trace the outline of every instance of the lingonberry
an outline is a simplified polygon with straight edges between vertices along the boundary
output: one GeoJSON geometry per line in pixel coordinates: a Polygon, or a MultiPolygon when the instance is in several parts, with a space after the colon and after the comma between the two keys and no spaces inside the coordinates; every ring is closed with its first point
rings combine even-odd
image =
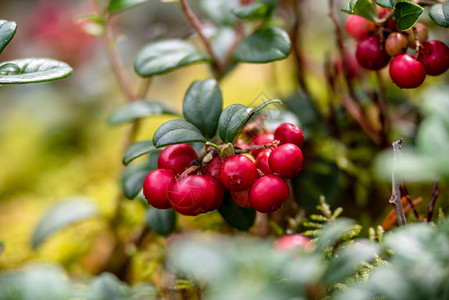
{"type": "Polygon", "coordinates": [[[166,169],[156,169],[149,173],[146,177],[143,184],[143,193],[145,197],[149,204],[156,208],[161,209],[166,209],[171,207],[168,197],[168,187],[175,179],[175,174],[173,171],[166,169]]]}
{"type": "Polygon", "coordinates": [[[258,211],[263,213],[267,213],[272,212],[280,208],[285,201],[288,197],[289,193],[289,188],[287,183],[281,178],[277,176],[273,175],[267,175],[258,179],[251,187],[249,193],[249,201],[252,207],[258,211]]]}
{"type": "Polygon", "coordinates": [[[263,149],[258,155],[256,159],[256,167],[266,175],[271,174],[272,174],[272,172],[269,166],[269,157],[272,151],[273,150],[267,149],[263,149]]]}
{"type": "Polygon", "coordinates": [[[278,251],[288,251],[294,249],[303,249],[308,250],[312,249],[314,245],[310,238],[300,234],[287,234],[289,235],[284,235],[278,238],[275,242],[274,248],[278,251]]]}
{"type": "Polygon", "coordinates": [[[175,145],[171,145],[165,148],[160,154],[158,161],[158,168],[165,169],[169,169],[178,174],[183,172],[190,165],[191,161],[198,158],[198,156],[194,149],[188,144],[177,144],[175,145]]]}
{"type": "Polygon", "coordinates": [[[394,32],[389,34],[385,42],[385,49],[388,55],[393,56],[395,56],[405,52],[407,50],[408,46],[408,42],[406,37],[402,34],[398,32],[394,32]]]}
{"type": "Polygon", "coordinates": [[[385,50],[379,38],[375,36],[371,36],[364,39],[359,42],[357,46],[356,53],[356,58],[359,64],[364,68],[371,70],[380,70],[388,64],[390,57],[385,50]]]}
{"type": "MultiPolygon", "coordinates": [[[[272,133],[266,133],[257,136],[252,140],[251,144],[254,145],[264,145],[273,142],[274,138],[274,134],[272,133]]],[[[254,157],[257,157],[261,150],[256,150],[251,152],[254,157]]]]}
{"type": "Polygon", "coordinates": [[[392,80],[398,87],[403,88],[415,88],[419,86],[424,82],[426,75],[426,69],[423,64],[410,55],[408,54],[400,54],[393,59],[390,64],[389,71],[390,76],[392,80]]]}
{"type": "Polygon", "coordinates": [[[427,40],[428,36],[428,30],[426,26],[422,23],[418,22],[414,25],[414,27],[416,31],[416,36],[413,29],[413,28],[406,31],[407,34],[408,32],[407,38],[409,47],[414,48],[416,47],[416,39],[418,39],[421,44],[425,42],[427,40]]]}
{"type": "Polygon", "coordinates": [[[282,145],[287,143],[291,143],[296,145],[299,147],[303,146],[304,140],[304,136],[302,131],[301,128],[293,124],[289,123],[283,123],[278,126],[276,130],[275,129],[274,138],[275,140],[279,140],[281,146],[282,145]]]}
{"type": "Polygon", "coordinates": [[[303,164],[303,157],[302,152],[299,147],[293,144],[288,143],[280,146],[272,151],[269,157],[269,165],[272,172],[273,173],[285,178],[291,178],[295,176],[302,170],[303,164]]]}
{"type": "Polygon", "coordinates": [[[419,52],[418,60],[424,64],[426,71],[428,75],[436,76],[441,74],[445,72],[449,69],[449,47],[442,42],[437,40],[432,41],[424,42],[419,52]]]}
{"type": "Polygon", "coordinates": [[[252,207],[249,201],[249,187],[248,189],[241,191],[231,191],[231,196],[234,202],[239,206],[243,208],[252,208],[252,207]]]}
{"type": "Polygon", "coordinates": [[[345,26],[346,31],[348,34],[350,36],[357,40],[361,40],[364,38],[369,36],[376,28],[376,24],[362,17],[355,15],[350,15],[347,20],[345,26]]]}
{"type": "Polygon", "coordinates": [[[170,203],[174,210],[184,215],[194,216],[212,210],[212,209],[220,206],[223,200],[223,189],[219,186],[217,182],[213,177],[206,175],[190,175],[175,181],[171,182],[168,188],[168,196],[170,203]]]}
{"type": "Polygon", "coordinates": [[[209,162],[205,168],[205,173],[215,178],[215,179],[219,180],[220,176],[221,166],[222,168],[222,163],[223,163],[220,157],[221,156],[216,156],[209,162]]]}
{"type": "Polygon", "coordinates": [[[232,155],[225,160],[222,165],[220,174],[220,178],[222,183],[225,187],[231,191],[241,191],[249,188],[254,181],[258,175],[256,166],[252,160],[247,157],[243,155],[232,155]]]}

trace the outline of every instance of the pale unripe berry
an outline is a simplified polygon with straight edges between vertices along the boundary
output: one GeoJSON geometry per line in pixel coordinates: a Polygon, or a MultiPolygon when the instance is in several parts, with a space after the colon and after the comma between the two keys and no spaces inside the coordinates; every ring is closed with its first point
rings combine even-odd
{"type": "Polygon", "coordinates": [[[398,32],[394,32],[390,34],[389,34],[385,42],[385,49],[388,55],[392,56],[396,56],[406,51],[408,47],[408,41],[406,37],[402,34],[398,32]]]}

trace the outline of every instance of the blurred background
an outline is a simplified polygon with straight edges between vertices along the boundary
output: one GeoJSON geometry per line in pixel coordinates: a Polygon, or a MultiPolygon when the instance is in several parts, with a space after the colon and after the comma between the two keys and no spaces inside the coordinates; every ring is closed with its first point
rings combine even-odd
{"type": "MultiPolygon", "coordinates": [[[[0,271],[18,268],[32,262],[57,262],[74,275],[82,277],[101,272],[111,251],[113,237],[107,221],[114,211],[115,199],[121,195],[120,180],[124,143],[130,125],[112,126],[108,124],[108,117],[126,102],[107,61],[104,38],[91,35],[97,28],[82,21],[82,17],[95,12],[92,2],[85,0],[1,0],[0,5],[1,19],[17,21],[18,27],[16,36],[0,56],[0,61],[26,57],[49,57],[65,61],[74,68],[73,76],[61,81],[40,84],[3,86],[0,90],[0,239],[4,249],[0,256],[0,271]],[[31,247],[31,236],[37,223],[51,205],[69,197],[85,197],[98,206],[102,217],[89,219],[59,232],[35,251],[31,247]]],[[[220,82],[225,106],[235,103],[250,104],[260,98],[283,99],[306,133],[307,146],[304,154],[309,166],[298,179],[296,192],[298,204],[308,213],[313,211],[322,193],[333,207],[341,206],[345,209],[343,215],[354,218],[363,225],[373,226],[381,223],[391,209],[387,202],[391,194],[391,185],[387,176],[375,171],[375,158],[384,148],[372,143],[340,106],[335,109],[343,130],[337,138],[321,128],[301,94],[296,78],[294,61],[291,56],[285,60],[268,64],[240,64],[220,82]]],[[[117,47],[133,85],[137,89],[142,81],[132,70],[136,54],[145,44],[158,39],[187,37],[193,32],[175,2],[149,1],[114,18],[114,29],[121,35],[117,47]]],[[[326,1],[302,0],[301,47],[304,55],[306,80],[318,107],[327,115],[329,90],[324,72],[326,61],[333,61],[336,56],[335,36],[326,1]]],[[[401,115],[393,121],[390,142],[403,137],[408,145],[415,145],[418,126],[430,109],[422,103],[432,95],[449,95],[444,92],[448,82],[447,74],[436,78],[428,78],[423,86],[411,91],[398,89],[385,75],[386,97],[392,115],[401,115]]],[[[179,112],[185,92],[193,81],[212,77],[206,64],[197,64],[152,78],[146,98],[161,101],[179,112]]],[[[164,239],[150,234],[151,244],[145,250],[133,256],[134,270],[128,281],[157,280],[153,272],[157,265],[159,254],[165,246],[164,239]]],[[[139,201],[125,200],[122,206],[119,236],[125,239],[139,229],[145,217],[145,209],[139,201]]],[[[217,213],[195,218],[181,218],[179,226],[186,230],[221,228],[223,222],[217,213]]],[[[420,209],[424,213],[432,193],[431,180],[427,177],[411,183],[408,187],[413,199],[421,195],[426,204],[420,209]]],[[[144,119],[137,140],[151,139],[155,130],[171,116],[160,115],[144,119]]],[[[426,15],[424,20],[432,37],[448,42],[448,32],[434,28],[426,15]]],[[[438,207],[448,208],[446,189],[441,176],[438,207]]],[[[189,1],[204,23],[208,18],[197,1],[189,1]]],[[[369,117],[376,116],[375,107],[363,102],[369,117]]],[[[343,27],[346,15],[336,9],[336,16],[343,27]]],[[[366,82],[376,86],[375,75],[366,74],[366,82]]],[[[354,53],[353,41],[344,38],[349,52],[354,53]]],[[[344,1],[336,1],[336,8],[340,8],[344,1]]],[[[129,254],[136,250],[128,249],[129,254]]]]}

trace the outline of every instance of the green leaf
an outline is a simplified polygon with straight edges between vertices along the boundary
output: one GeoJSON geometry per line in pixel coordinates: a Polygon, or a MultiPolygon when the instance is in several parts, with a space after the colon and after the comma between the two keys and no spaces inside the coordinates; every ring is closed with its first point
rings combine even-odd
{"type": "Polygon", "coordinates": [[[237,229],[244,231],[248,230],[254,223],[255,219],[256,211],[253,209],[242,208],[235,204],[230,195],[230,192],[226,192],[223,204],[218,208],[219,213],[220,213],[225,221],[231,226],[237,229]]]}
{"type": "Polygon", "coordinates": [[[110,273],[102,273],[91,280],[90,287],[91,291],[94,296],[92,299],[104,300],[108,299],[109,300],[131,299],[131,289],[114,275],[110,273]]]}
{"type": "Polygon", "coordinates": [[[43,58],[27,58],[23,59],[19,59],[0,63],[0,71],[7,64],[13,64],[18,66],[19,70],[16,69],[12,74],[7,74],[5,75],[0,72],[0,84],[16,84],[37,83],[57,80],[65,78],[71,75],[73,70],[70,66],[63,62],[51,59],[43,58]]]}
{"type": "Polygon", "coordinates": [[[114,125],[122,124],[128,122],[136,120],[140,118],[152,115],[169,114],[176,115],[176,112],[175,112],[162,103],[153,101],[138,100],[140,101],[135,101],[121,108],[112,114],[109,119],[109,124],[114,125]]]}
{"type": "Polygon", "coordinates": [[[288,34],[283,30],[274,26],[267,26],[259,29],[246,38],[238,45],[233,54],[233,57],[236,61],[254,63],[264,63],[284,59],[290,54],[291,44],[288,34]]]}
{"type": "Polygon", "coordinates": [[[175,230],[176,226],[176,214],[174,210],[170,208],[171,209],[163,209],[151,208],[146,211],[146,217],[147,223],[150,229],[151,229],[159,235],[165,236],[171,233],[175,230]]]}
{"type": "Polygon", "coordinates": [[[210,61],[209,56],[201,52],[193,45],[187,42],[181,40],[171,39],[173,40],[168,40],[152,43],[144,47],[137,55],[134,65],[135,70],[140,76],[147,77],[154,75],[166,73],[175,69],[195,63],[210,61]]]}
{"type": "Polygon", "coordinates": [[[396,4],[396,0],[376,0],[376,4],[384,8],[386,8],[390,9],[394,8],[395,4],[396,4]]]}
{"type": "Polygon", "coordinates": [[[358,15],[372,21],[377,21],[378,17],[377,13],[375,9],[371,0],[350,0],[349,2],[345,4],[341,10],[346,13],[358,15]]]}
{"type": "Polygon", "coordinates": [[[260,19],[264,18],[267,14],[268,10],[267,6],[261,3],[254,3],[249,5],[243,6],[239,6],[235,8],[232,10],[233,14],[242,19],[260,19]]]}
{"type": "Polygon", "coordinates": [[[204,143],[207,141],[198,128],[192,124],[184,120],[177,119],[168,121],[161,125],[156,131],[153,137],[153,142],[156,147],[162,147],[174,144],[184,143],[199,142],[204,143]]]}
{"type": "Polygon", "coordinates": [[[95,205],[84,198],[71,198],[67,200],[59,203],[50,208],[40,220],[32,236],[32,246],[35,250],[40,245],[50,236],[54,233],[72,224],[98,215],[98,210],[95,205]]]}
{"type": "Polygon", "coordinates": [[[449,28],[449,2],[447,2],[443,4],[436,4],[432,6],[431,7],[429,13],[430,18],[438,25],[445,28],[449,28]]]}
{"type": "Polygon", "coordinates": [[[110,0],[108,7],[108,11],[111,15],[112,14],[118,13],[136,6],[143,3],[147,1],[148,0],[110,0]]]}
{"type": "Polygon", "coordinates": [[[156,148],[151,140],[146,140],[144,141],[136,142],[129,146],[125,153],[123,157],[123,165],[127,165],[132,161],[137,158],[145,154],[155,151],[160,151],[161,149],[156,148]]]}
{"type": "Polygon", "coordinates": [[[239,5],[239,0],[201,0],[200,3],[201,7],[206,14],[219,25],[229,26],[233,26],[236,21],[236,17],[231,11],[239,5]]]}
{"type": "Polygon", "coordinates": [[[273,99],[269,100],[261,104],[254,109],[254,114],[256,114],[266,107],[267,106],[271,104],[276,104],[274,103],[282,104],[282,101],[278,99],[273,99]]]}
{"type": "Polygon", "coordinates": [[[2,52],[12,39],[16,33],[17,25],[14,21],[0,20],[0,53],[3,53],[2,52]]]}
{"type": "Polygon", "coordinates": [[[238,136],[243,129],[247,122],[250,118],[254,111],[254,109],[240,104],[232,104],[224,109],[219,118],[218,130],[220,137],[224,142],[228,143],[232,143],[238,136]]]}
{"type": "Polygon", "coordinates": [[[191,85],[186,94],[183,103],[183,113],[186,120],[194,125],[202,132],[205,137],[210,139],[214,137],[216,134],[218,122],[223,106],[222,94],[217,82],[213,79],[201,81],[196,81],[191,85]]]}
{"type": "Polygon", "coordinates": [[[153,170],[148,164],[140,164],[136,165],[128,166],[123,173],[121,180],[122,190],[124,194],[127,198],[131,200],[135,199],[142,189],[144,180],[147,175],[153,170]]]}
{"type": "Polygon", "coordinates": [[[396,26],[398,30],[404,31],[409,29],[413,27],[419,19],[424,10],[423,7],[408,1],[398,1],[395,6],[394,15],[396,22],[396,26]]]}

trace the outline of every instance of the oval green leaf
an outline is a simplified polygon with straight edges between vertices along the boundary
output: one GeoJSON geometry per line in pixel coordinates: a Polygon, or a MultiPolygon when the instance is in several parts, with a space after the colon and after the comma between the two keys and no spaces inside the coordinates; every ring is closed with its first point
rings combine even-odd
{"type": "Polygon", "coordinates": [[[70,198],[63,202],[57,204],[50,208],[40,220],[32,236],[32,247],[35,249],[45,241],[49,237],[56,232],[72,224],[98,215],[98,210],[96,206],[87,199],[83,198],[70,198]]]}
{"type": "Polygon", "coordinates": [[[424,9],[420,6],[414,3],[407,1],[400,1],[396,3],[394,12],[394,16],[396,21],[396,26],[398,30],[404,31],[409,29],[413,27],[419,19],[424,9]]]}
{"type": "Polygon", "coordinates": [[[3,53],[2,52],[12,39],[16,33],[17,25],[14,21],[0,20],[0,53],[3,53]]]}
{"type": "Polygon", "coordinates": [[[384,8],[390,9],[394,8],[395,4],[396,4],[396,0],[376,0],[376,4],[384,8]]]}
{"type": "Polygon", "coordinates": [[[10,74],[5,75],[0,73],[0,84],[21,84],[45,82],[52,81],[65,78],[71,75],[73,70],[69,65],[63,62],[51,59],[43,58],[27,58],[23,59],[19,59],[0,63],[0,69],[6,64],[13,64],[18,66],[19,70],[10,74]]]}
{"type": "Polygon", "coordinates": [[[176,226],[176,214],[174,210],[170,208],[171,209],[163,209],[151,208],[146,211],[146,217],[147,223],[150,229],[151,229],[159,235],[165,236],[171,233],[175,230],[176,226]]]}
{"type": "Polygon", "coordinates": [[[127,165],[132,161],[137,158],[145,154],[150,153],[154,151],[160,151],[161,149],[156,148],[151,140],[147,140],[143,141],[137,142],[129,146],[125,153],[123,157],[123,165],[127,165]]]}
{"type": "Polygon", "coordinates": [[[351,0],[348,2],[343,6],[341,10],[346,13],[358,15],[372,21],[376,21],[378,20],[378,16],[376,11],[371,0],[351,0]]]}
{"type": "Polygon", "coordinates": [[[162,103],[158,102],[141,100],[139,101],[135,101],[130,104],[123,107],[118,110],[111,115],[108,121],[110,125],[116,125],[121,124],[139,119],[148,116],[152,115],[169,114],[176,115],[176,112],[175,112],[162,103]]]}
{"type": "Polygon", "coordinates": [[[272,99],[270,100],[269,100],[261,104],[254,109],[254,114],[258,113],[259,111],[263,109],[267,106],[271,104],[276,104],[274,103],[282,104],[282,101],[278,99],[272,99]]]}
{"type": "Polygon", "coordinates": [[[444,3],[446,4],[436,4],[432,6],[431,6],[429,14],[430,18],[438,25],[445,28],[449,28],[449,2],[444,3]]]}
{"type": "Polygon", "coordinates": [[[218,125],[218,129],[219,135],[222,140],[227,143],[232,143],[244,127],[254,111],[254,109],[240,104],[232,104],[224,109],[220,116],[218,125]]]}
{"type": "Polygon", "coordinates": [[[110,0],[108,7],[108,11],[111,15],[112,14],[118,13],[124,11],[141,4],[147,1],[148,0],[110,0]]]}
{"type": "Polygon", "coordinates": [[[174,144],[184,143],[199,142],[204,143],[207,141],[198,128],[192,124],[184,120],[177,119],[168,121],[161,125],[156,131],[153,137],[153,141],[154,145],[158,148],[174,144]]]}
{"type": "Polygon", "coordinates": [[[284,59],[290,54],[291,44],[288,34],[283,30],[274,26],[267,26],[259,29],[246,38],[238,45],[233,54],[233,57],[236,61],[254,63],[264,63],[284,59]]]}
{"type": "Polygon", "coordinates": [[[183,114],[185,119],[197,127],[205,137],[210,139],[214,137],[216,134],[218,123],[223,106],[222,94],[220,89],[216,80],[212,79],[201,81],[195,81],[189,88],[184,98],[183,105],[183,114]]]}
{"type": "Polygon", "coordinates": [[[121,180],[122,190],[125,197],[131,200],[135,199],[142,189],[143,183],[145,178],[153,169],[147,164],[141,164],[139,165],[132,165],[127,167],[123,173],[121,180]]]}
{"type": "Polygon", "coordinates": [[[235,204],[235,202],[233,201],[229,192],[225,192],[225,198],[223,203],[218,210],[221,215],[226,222],[231,226],[237,229],[244,231],[248,230],[254,223],[256,214],[256,211],[253,209],[242,208],[235,204]]]}
{"type": "Polygon", "coordinates": [[[140,76],[147,77],[154,75],[166,73],[175,69],[195,63],[208,61],[210,60],[209,56],[201,52],[193,45],[185,41],[172,39],[173,40],[168,40],[152,43],[144,47],[137,55],[134,65],[135,70],[140,76]]]}

